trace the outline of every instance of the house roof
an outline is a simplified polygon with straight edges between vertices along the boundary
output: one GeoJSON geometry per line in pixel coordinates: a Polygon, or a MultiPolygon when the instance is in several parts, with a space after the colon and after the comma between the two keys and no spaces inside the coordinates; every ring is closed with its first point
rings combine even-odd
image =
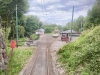
{"type": "MultiPolygon", "coordinates": [[[[61,33],[65,33],[70,34],[71,32],[71,30],[69,30],[60,32],[61,33]]],[[[77,34],[79,32],[77,32],[73,30],[72,29],[72,34],[77,34]]]]}
{"type": "Polygon", "coordinates": [[[40,30],[43,31],[45,30],[41,28],[40,30]]]}
{"type": "Polygon", "coordinates": [[[44,32],[44,29],[40,28],[42,29],[37,29],[36,32],[42,32],[40,31],[44,32]]]}

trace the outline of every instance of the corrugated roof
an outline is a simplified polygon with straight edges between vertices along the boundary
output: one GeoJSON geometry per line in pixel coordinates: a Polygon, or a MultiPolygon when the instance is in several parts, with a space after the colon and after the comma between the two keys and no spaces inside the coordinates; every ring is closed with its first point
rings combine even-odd
{"type": "MultiPolygon", "coordinates": [[[[60,32],[61,33],[66,33],[70,34],[71,32],[71,30],[69,30],[60,32]]],[[[73,30],[72,29],[72,34],[77,34],[79,32],[77,32],[73,30]]]]}
{"type": "Polygon", "coordinates": [[[40,32],[42,32],[40,31],[44,32],[44,29],[40,28],[42,29],[38,29],[35,31],[40,32]]]}
{"type": "Polygon", "coordinates": [[[40,30],[43,31],[45,30],[41,28],[40,30]]]}

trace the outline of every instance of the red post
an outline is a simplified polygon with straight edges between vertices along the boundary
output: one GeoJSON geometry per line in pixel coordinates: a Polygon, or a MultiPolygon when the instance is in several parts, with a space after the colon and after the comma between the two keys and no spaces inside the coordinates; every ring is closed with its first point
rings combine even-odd
{"type": "Polygon", "coordinates": [[[12,49],[10,53],[10,57],[11,56],[13,55],[13,51],[16,46],[16,41],[15,40],[11,40],[10,45],[10,46],[12,49]]]}

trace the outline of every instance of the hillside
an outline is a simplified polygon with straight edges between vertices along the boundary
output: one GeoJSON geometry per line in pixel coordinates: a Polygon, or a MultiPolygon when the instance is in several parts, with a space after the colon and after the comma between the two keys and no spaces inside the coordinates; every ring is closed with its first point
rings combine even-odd
{"type": "Polygon", "coordinates": [[[96,26],[98,27],[92,28],[89,30],[83,32],[79,38],[79,39],[74,42],[71,42],[61,48],[61,50],[60,48],[58,52],[59,58],[58,60],[65,66],[66,70],[66,75],[100,75],[100,26],[96,26]]]}

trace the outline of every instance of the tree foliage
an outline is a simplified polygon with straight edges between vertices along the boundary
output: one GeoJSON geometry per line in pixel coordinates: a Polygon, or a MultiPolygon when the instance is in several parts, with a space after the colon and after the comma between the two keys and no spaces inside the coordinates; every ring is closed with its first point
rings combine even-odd
{"type": "Polygon", "coordinates": [[[94,26],[96,26],[100,24],[100,0],[97,0],[95,4],[93,6],[91,10],[89,10],[86,18],[86,22],[84,26],[86,28],[90,28],[94,26]]]}
{"type": "Polygon", "coordinates": [[[28,17],[27,15],[26,25],[24,26],[25,28],[25,36],[29,36],[33,34],[38,28],[39,24],[39,20],[36,16],[30,15],[28,17]]]}
{"type": "Polygon", "coordinates": [[[45,33],[52,33],[54,30],[56,26],[60,32],[62,30],[62,26],[55,24],[44,24],[43,29],[44,27],[45,33]]]}
{"type": "Polygon", "coordinates": [[[15,18],[16,7],[16,3],[18,7],[17,6],[18,11],[17,9],[18,14],[18,18],[19,17],[25,13],[27,12],[29,6],[28,5],[28,0],[0,0],[0,6],[1,4],[0,10],[0,14],[2,18],[6,23],[7,27],[8,25],[13,18],[14,16],[15,18]]]}
{"type": "Polygon", "coordinates": [[[17,6],[18,20],[22,17],[22,15],[28,11],[28,6],[29,8],[28,1],[29,0],[0,0],[0,15],[2,18],[3,24],[3,28],[5,32],[5,37],[7,40],[8,36],[10,37],[8,38],[14,37],[15,33],[15,27],[14,29],[15,26],[16,12],[16,4],[17,6]],[[9,28],[11,29],[10,32],[11,30],[10,35],[7,34],[9,33],[7,33],[9,28]],[[13,23],[14,25],[12,25],[12,21],[13,23]]]}
{"type": "MultiPolygon", "coordinates": [[[[79,32],[81,32],[83,27],[84,21],[84,17],[83,16],[79,16],[78,19],[74,20],[73,23],[72,29],[78,31],[79,32]]],[[[68,22],[64,28],[64,30],[66,30],[71,29],[72,22],[68,22]]]]}
{"type": "Polygon", "coordinates": [[[24,27],[19,25],[18,28],[18,34],[19,32],[18,36],[20,37],[24,37],[25,30],[24,27]]]}
{"type": "MultiPolygon", "coordinates": [[[[96,0],[96,1],[91,9],[89,9],[86,17],[84,18],[83,16],[79,16],[76,20],[73,21],[73,23],[72,29],[73,29],[80,32],[84,29],[86,29],[90,28],[94,26],[98,26],[100,23],[100,0],[96,0]]],[[[70,22],[68,22],[64,28],[64,30],[71,29],[71,25],[72,23],[70,22]]]]}

